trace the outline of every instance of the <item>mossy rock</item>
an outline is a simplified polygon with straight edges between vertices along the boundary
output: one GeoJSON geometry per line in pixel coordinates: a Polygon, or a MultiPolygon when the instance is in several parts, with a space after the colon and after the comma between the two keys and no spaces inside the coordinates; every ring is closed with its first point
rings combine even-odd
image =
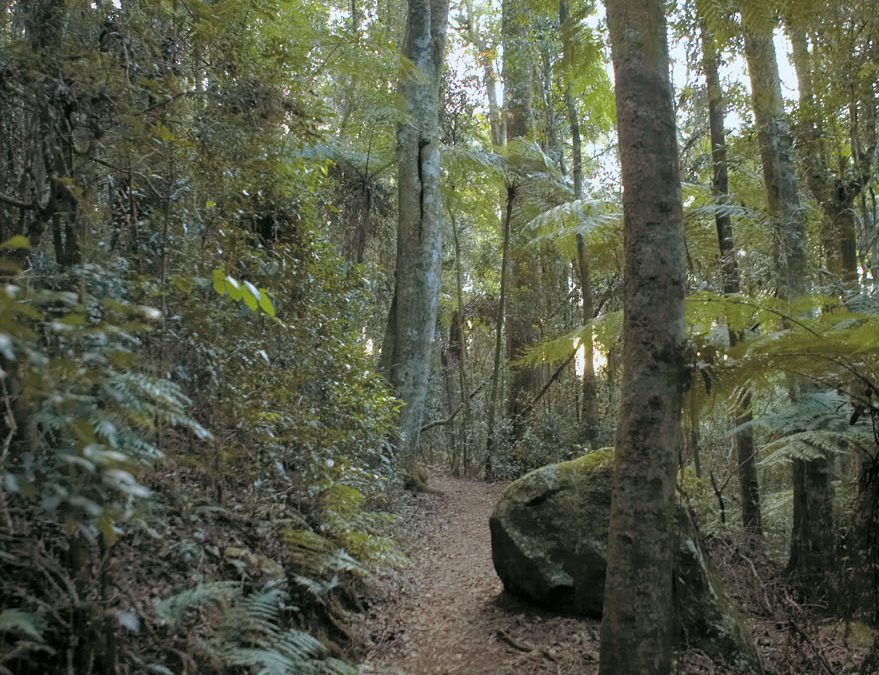
{"type": "MultiPolygon", "coordinates": [[[[502,493],[490,519],[493,563],[505,587],[514,594],[550,610],[596,618],[601,616],[606,565],[607,540],[610,511],[613,448],[605,448],[587,454],[577,459],[540,468],[511,483],[502,493]]],[[[699,543],[692,521],[684,508],[680,507],[677,514],[679,541],[675,556],[674,583],[676,610],[682,641],[732,665],[738,664],[752,672],[759,671],[759,662],[751,639],[737,610],[726,594],[718,577],[699,543]]]]}

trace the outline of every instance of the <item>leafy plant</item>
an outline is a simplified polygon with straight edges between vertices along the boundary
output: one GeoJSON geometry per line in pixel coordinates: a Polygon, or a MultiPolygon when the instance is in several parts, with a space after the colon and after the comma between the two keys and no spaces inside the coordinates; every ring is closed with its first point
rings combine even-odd
{"type": "Polygon", "coordinates": [[[289,596],[278,581],[247,594],[237,582],[211,582],[202,584],[157,603],[156,610],[159,616],[174,629],[190,631],[192,654],[215,672],[240,672],[242,668],[251,668],[263,675],[352,675],[358,671],[343,662],[327,656],[324,646],[311,635],[289,625],[290,614],[295,608],[289,606],[289,596]]]}

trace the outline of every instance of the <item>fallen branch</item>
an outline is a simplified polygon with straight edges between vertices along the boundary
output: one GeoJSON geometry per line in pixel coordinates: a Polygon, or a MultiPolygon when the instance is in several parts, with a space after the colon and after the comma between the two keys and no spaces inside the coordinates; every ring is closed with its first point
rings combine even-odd
{"type": "Polygon", "coordinates": [[[489,380],[485,380],[475,389],[470,393],[466,399],[461,401],[453,412],[446,418],[432,421],[422,426],[419,433],[421,433],[438,426],[443,426],[453,421],[458,414],[481,390],[487,384],[489,380]]]}
{"type": "Polygon", "coordinates": [[[515,420],[523,419],[528,416],[553,384],[557,381],[565,369],[574,359],[580,346],[579,343],[569,355],[559,366],[553,374],[536,395],[530,400],[516,417],[515,420]]]}
{"type": "Polygon", "coordinates": [[[516,640],[505,631],[501,629],[496,631],[496,638],[500,641],[519,651],[531,654],[536,652],[551,662],[558,662],[558,658],[546,649],[535,647],[527,643],[519,642],[516,640]]]}
{"type": "Polygon", "coordinates": [[[7,194],[0,193],[0,202],[23,209],[31,209],[35,208],[34,202],[27,202],[11,196],[5,195],[7,194]]]}

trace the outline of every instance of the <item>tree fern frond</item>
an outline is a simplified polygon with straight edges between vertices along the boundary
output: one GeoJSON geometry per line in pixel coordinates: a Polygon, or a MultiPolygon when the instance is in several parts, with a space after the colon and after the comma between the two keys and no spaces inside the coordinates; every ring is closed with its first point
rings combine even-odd
{"type": "Polygon", "coordinates": [[[527,227],[535,233],[533,240],[535,242],[579,234],[586,236],[601,226],[615,224],[621,222],[621,215],[616,205],[604,201],[592,199],[580,199],[566,202],[548,209],[544,211],[529,222],[527,227]]]}

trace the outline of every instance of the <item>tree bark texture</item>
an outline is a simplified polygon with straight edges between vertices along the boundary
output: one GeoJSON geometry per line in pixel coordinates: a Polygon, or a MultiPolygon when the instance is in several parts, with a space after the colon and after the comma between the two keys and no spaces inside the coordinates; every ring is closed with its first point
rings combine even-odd
{"type": "MultiPolygon", "coordinates": [[[[703,53],[703,67],[705,72],[709,107],[709,122],[712,151],[712,191],[715,202],[719,208],[728,202],[728,168],[725,135],[725,113],[723,95],[718,72],[719,54],[713,36],[703,24],[701,29],[703,53]]],[[[746,533],[759,539],[762,535],[762,524],[759,489],[756,462],[756,449],[751,426],[744,426],[733,438],[738,470],[741,500],[742,523],[746,533]]],[[[740,275],[736,259],[731,219],[728,212],[719,209],[714,216],[720,252],[722,289],[725,294],[736,294],[740,292],[740,275]]],[[[733,415],[735,425],[740,428],[752,420],[750,393],[745,393],[735,404],[733,415]]],[[[729,331],[730,346],[736,345],[738,337],[734,331],[729,331]]]]}
{"type": "Polygon", "coordinates": [[[398,396],[404,403],[400,420],[399,452],[404,463],[414,461],[430,374],[441,276],[442,230],[440,180],[440,155],[438,131],[440,79],[446,41],[448,17],[448,0],[409,0],[404,54],[413,64],[416,72],[405,77],[399,87],[407,118],[397,129],[398,186],[398,231],[395,288],[382,354],[382,365],[398,396]]]}
{"type": "Polygon", "coordinates": [[[493,146],[498,147],[503,146],[506,141],[505,128],[502,109],[498,99],[498,79],[494,63],[493,49],[488,45],[475,24],[475,15],[472,0],[467,0],[465,4],[467,27],[467,39],[476,50],[476,59],[483,72],[482,79],[486,92],[490,130],[493,146]]]}
{"type": "Polygon", "coordinates": [[[508,140],[529,137],[533,126],[532,113],[533,86],[532,60],[530,54],[529,27],[530,15],[523,0],[502,0],[503,79],[504,83],[504,110],[506,134],[508,140]]]}
{"type": "Polygon", "coordinates": [[[791,134],[785,113],[773,36],[775,21],[771,8],[757,0],[744,0],[741,5],[746,57],[751,85],[752,104],[758,136],[765,189],[767,194],[768,212],[774,231],[773,262],[776,272],[777,294],[784,299],[791,299],[806,292],[806,239],[803,210],[801,206],[795,169],[791,134]]]}
{"type": "Polygon", "coordinates": [[[619,145],[622,164],[625,254],[624,373],[614,472],[601,643],[600,672],[605,675],[628,675],[670,672],[673,636],[672,571],[675,475],[682,444],[681,426],[685,263],[678,156],[669,66],[664,3],[659,0],[609,0],[607,10],[615,74],[619,145]]]}

